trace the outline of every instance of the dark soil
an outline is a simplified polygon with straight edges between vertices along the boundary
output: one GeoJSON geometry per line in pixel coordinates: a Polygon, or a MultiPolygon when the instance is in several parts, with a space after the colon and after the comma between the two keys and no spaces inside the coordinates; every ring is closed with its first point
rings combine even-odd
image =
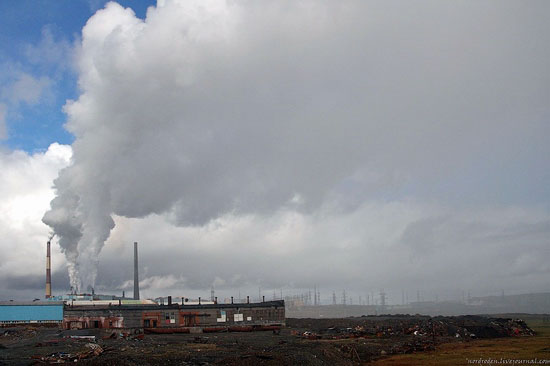
{"type": "Polygon", "coordinates": [[[453,317],[399,316],[370,316],[357,318],[335,319],[287,319],[287,327],[278,334],[269,331],[244,333],[174,334],[150,334],[135,336],[104,330],[63,331],[53,328],[32,328],[28,327],[0,328],[0,365],[42,365],[56,363],[76,363],[84,365],[282,365],[359,365],[388,355],[422,352],[433,349],[442,343],[455,342],[469,342],[477,338],[483,338],[532,335],[532,331],[520,320],[469,316],[453,317]]]}

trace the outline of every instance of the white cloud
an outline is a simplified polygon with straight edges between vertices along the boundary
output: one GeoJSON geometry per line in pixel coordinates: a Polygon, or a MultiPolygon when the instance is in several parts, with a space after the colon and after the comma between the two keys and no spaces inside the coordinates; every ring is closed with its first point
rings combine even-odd
{"type": "Polygon", "coordinates": [[[152,288],[156,290],[164,290],[170,288],[175,288],[175,284],[179,284],[181,289],[184,285],[185,280],[182,278],[177,278],[173,275],[168,275],[166,276],[156,276],[148,277],[140,281],[140,289],[142,288],[145,290],[152,288]]]}
{"type": "MultiPolygon", "coordinates": [[[[206,296],[212,284],[220,297],[236,296],[239,288],[244,295],[256,296],[258,286],[268,298],[281,287],[286,292],[318,286],[326,297],[334,290],[338,292],[345,287],[350,294],[360,294],[385,288],[389,291],[407,289],[411,295],[417,290],[461,293],[460,289],[498,292],[504,288],[507,293],[546,289],[550,267],[547,262],[550,232],[550,216],[544,209],[524,206],[482,207],[461,209],[413,200],[376,201],[366,200],[353,210],[341,211],[338,206],[328,203],[311,213],[300,212],[289,206],[268,215],[247,214],[226,214],[204,225],[187,227],[172,225],[167,215],[151,215],[141,220],[115,216],[116,226],[99,258],[100,266],[97,290],[109,292],[132,289],[132,242],[139,241],[142,296],[147,297],[166,295],[206,296]]],[[[39,221],[53,195],[52,182],[58,171],[68,165],[71,154],[70,147],[52,143],[47,151],[30,155],[20,151],[0,153],[0,167],[3,172],[0,182],[0,229],[2,257],[0,261],[0,276],[23,286],[36,287],[36,283],[29,283],[28,275],[40,283],[44,273],[44,245],[49,229],[39,221]]],[[[63,255],[54,241],[52,262],[55,271],[64,270],[63,255]]],[[[0,285],[0,297],[6,297],[17,284],[0,285]]],[[[58,292],[67,283],[53,283],[58,292]]]]}
{"type": "Polygon", "coordinates": [[[54,74],[58,77],[59,73],[72,66],[73,50],[70,42],[63,38],[57,40],[54,36],[51,26],[43,27],[40,41],[36,44],[27,44],[25,48],[25,54],[28,62],[34,65],[37,65],[42,68],[53,68],[54,74]]]}
{"type": "MultiPolygon", "coordinates": [[[[52,187],[53,181],[60,169],[68,165],[71,154],[71,147],[54,143],[44,152],[39,152],[31,155],[22,151],[0,151],[0,168],[2,172],[0,179],[0,236],[2,240],[0,244],[2,255],[0,259],[0,278],[6,278],[39,274],[43,276],[45,265],[45,245],[50,229],[39,221],[54,195],[52,187]]],[[[54,270],[64,267],[64,260],[61,260],[59,250],[54,247],[54,253],[58,254],[58,260],[53,263],[54,270]]],[[[0,285],[0,294],[5,287],[9,284],[0,285]]]]}
{"type": "Polygon", "coordinates": [[[30,105],[37,104],[47,91],[51,84],[51,81],[48,77],[44,76],[37,78],[27,73],[19,73],[19,74],[14,82],[3,90],[3,97],[16,105],[22,102],[24,102],[30,105]]]}

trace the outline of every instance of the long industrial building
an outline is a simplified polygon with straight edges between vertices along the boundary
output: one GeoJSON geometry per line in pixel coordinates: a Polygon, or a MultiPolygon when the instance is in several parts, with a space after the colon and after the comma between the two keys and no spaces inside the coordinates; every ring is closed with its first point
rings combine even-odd
{"type": "Polygon", "coordinates": [[[245,331],[274,329],[283,326],[285,321],[285,312],[284,301],[270,301],[258,303],[182,305],[178,304],[162,305],[126,305],[101,307],[93,306],[65,306],[64,310],[63,325],[64,329],[105,328],[122,328],[129,329],[142,328],[147,332],[164,333],[169,332],[216,331],[245,331]]]}
{"type": "Polygon", "coordinates": [[[187,332],[244,331],[267,330],[278,329],[285,325],[285,308],[283,300],[254,303],[212,304],[194,304],[190,305],[172,304],[165,305],[149,304],[121,304],[82,305],[53,301],[41,301],[30,303],[0,303],[0,326],[12,326],[18,324],[56,324],[65,329],[94,329],[92,328],[139,330],[152,333],[187,332]]]}

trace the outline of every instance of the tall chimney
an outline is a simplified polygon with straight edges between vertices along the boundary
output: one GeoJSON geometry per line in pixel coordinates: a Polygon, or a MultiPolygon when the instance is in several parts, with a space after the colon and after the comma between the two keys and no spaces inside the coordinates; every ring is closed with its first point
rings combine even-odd
{"type": "Polygon", "coordinates": [[[50,298],[51,296],[51,254],[50,249],[51,243],[49,239],[47,242],[47,246],[46,267],[46,291],[45,298],[50,298]]]}
{"type": "Polygon", "coordinates": [[[140,299],[139,290],[139,285],[138,264],[138,243],[134,241],[134,297],[135,301],[140,299]]]}

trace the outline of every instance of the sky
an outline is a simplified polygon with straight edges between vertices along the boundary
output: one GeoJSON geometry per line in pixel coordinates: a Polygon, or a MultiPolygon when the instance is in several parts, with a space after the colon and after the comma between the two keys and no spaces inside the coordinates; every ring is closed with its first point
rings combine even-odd
{"type": "MultiPolygon", "coordinates": [[[[66,118],[61,110],[67,99],[75,99],[78,94],[76,70],[72,67],[73,50],[80,38],[81,29],[89,18],[107,2],[99,0],[63,0],[57,1],[35,0],[24,0],[20,1],[3,1],[0,5],[1,22],[0,27],[0,85],[2,86],[0,98],[0,135],[3,147],[28,151],[46,150],[53,141],[69,145],[75,138],[62,127],[66,118]]],[[[120,4],[131,5],[137,16],[144,17],[147,7],[156,3],[152,1],[131,1],[121,2],[120,4]]]]}
{"type": "Polygon", "coordinates": [[[213,286],[222,297],[237,294],[297,294],[318,286],[325,301],[344,290],[356,298],[385,290],[393,303],[401,301],[402,290],[413,300],[419,291],[425,299],[459,299],[465,291],[476,295],[549,291],[550,257],[550,144],[550,68],[550,5],[545,1],[518,2],[514,1],[283,1],[279,2],[166,0],[154,1],[25,1],[0,3],[0,236],[0,279],[0,299],[43,297],[45,240],[55,231],[52,262],[54,294],[66,292],[70,286],[110,293],[132,292],[132,242],[139,241],[142,296],[208,296],[213,286]]]}

